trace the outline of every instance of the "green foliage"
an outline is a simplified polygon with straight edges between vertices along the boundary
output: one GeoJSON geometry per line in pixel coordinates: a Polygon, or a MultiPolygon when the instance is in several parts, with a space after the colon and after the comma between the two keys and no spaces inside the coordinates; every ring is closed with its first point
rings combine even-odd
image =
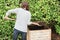
{"type": "MultiPolygon", "coordinates": [[[[48,21],[55,20],[56,22],[56,24],[52,24],[55,26],[56,30],[56,32],[60,34],[60,2],[59,4],[60,1],[56,0],[27,0],[25,1],[28,1],[28,2],[30,6],[30,10],[32,15],[32,19],[30,20],[35,21],[44,21],[48,23],[49,25],[50,22],[48,21]]],[[[3,18],[8,10],[16,8],[20,7],[19,6],[19,2],[22,3],[20,2],[24,1],[26,0],[1,0],[0,1],[0,40],[8,40],[6,39],[12,40],[13,30],[13,26],[14,28],[15,21],[5,20],[3,18]]],[[[15,16],[14,14],[9,17],[13,18],[16,18],[16,14],[15,16]],[[11,17],[11,16],[12,16],[13,17],[11,17]]]]}
{"type": "Polygon", "coordinates": [[[47,22],[48,24],[52,24],[52,25],[49,26],[53,26],[54,25],[54,27],[56,28],[56,32],[59,34],[60,34],[60,3],[59,3],[60,1],[57,0],[32,0],[32,1],[31,0],[28,1],[30,6],[30,10],[32,14],[32,21],[44,21],[47,22]],[[56,26],[56,25],[58,25],[56,26]],[[53,24],[52,23],[53,23],[53,24]],[[58,26],[58,27],[57,27],[58,26]]]}

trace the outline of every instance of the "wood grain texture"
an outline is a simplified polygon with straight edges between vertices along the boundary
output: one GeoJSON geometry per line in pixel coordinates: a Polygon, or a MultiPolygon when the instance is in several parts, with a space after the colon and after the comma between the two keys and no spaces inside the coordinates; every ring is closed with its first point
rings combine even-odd
{"type": "Polygon", "coordinates": [[[44,30],[29,30],[27,36],[28,36],[27,40],[51,40],[51,29],[46,29],[44,30]]]}

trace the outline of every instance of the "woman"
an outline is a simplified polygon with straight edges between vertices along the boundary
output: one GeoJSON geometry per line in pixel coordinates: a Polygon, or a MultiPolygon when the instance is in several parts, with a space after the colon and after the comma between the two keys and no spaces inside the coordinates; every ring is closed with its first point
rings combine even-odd
{"type": "Polygon", "coordinates": [[[16,17],[17,15],[16,20],[14,30],[13,35],[13,40],[17,40],[18,35],[21,34],[22,34],[22,40],[26,40],[27,29],[27,25],[33,24],[38,25],[40,25],[38,23],[30,22],[31,18],[31,14],[29,10],[29,6],[27,2],[22,2],[21,4],[21,8],[12,9],[7,11],[6,13],[6,17],[5,15],[4,19],[13,20],[14,20],[16,19],[9,18],[8,16],[12,13],[16,13],[16,17]]]}

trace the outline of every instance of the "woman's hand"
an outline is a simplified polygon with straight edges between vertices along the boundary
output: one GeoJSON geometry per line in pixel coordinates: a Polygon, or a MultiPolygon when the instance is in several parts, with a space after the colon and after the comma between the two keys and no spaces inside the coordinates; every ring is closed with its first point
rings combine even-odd
{"type": "Polygon", "coordinates": [[[42,26],[38,24],[39,23],[33,22],[31,23],[38,26],[42,26]]]}

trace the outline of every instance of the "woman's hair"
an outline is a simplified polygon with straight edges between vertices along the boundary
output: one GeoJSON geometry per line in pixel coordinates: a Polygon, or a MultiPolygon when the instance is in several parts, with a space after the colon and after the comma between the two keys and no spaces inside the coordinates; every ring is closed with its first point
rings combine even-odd
{"type": "Polygon", "coordinates": [[[26,10],[29,10],[29,6],[27,2],[22,2],[21,5],[22,8],[26,8],[26,10]]]}

